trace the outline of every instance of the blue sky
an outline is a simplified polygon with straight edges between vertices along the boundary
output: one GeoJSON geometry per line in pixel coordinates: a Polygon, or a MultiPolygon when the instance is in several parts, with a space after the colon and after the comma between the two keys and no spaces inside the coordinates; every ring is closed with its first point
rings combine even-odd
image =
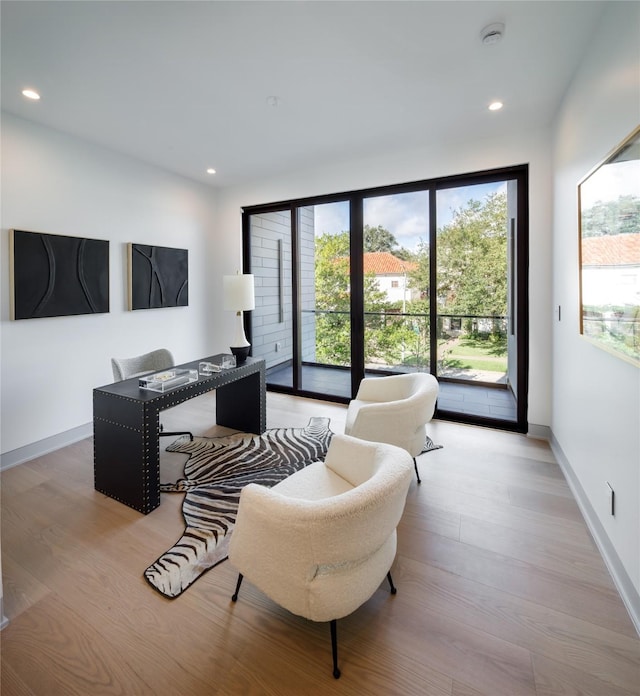
{"type": "MultiPolygon", "coordinates": [[[[428,221],[429,211],[427,190],[416,192],[366,198],[364,202],[364,223],[374,227],[380,225],[393,233],[400,245],[414,252],[420,241],[426,241],[428,236],[428,221]]],[[[438,225],[444,225],[450,222],[455,210],[465,205],[471,199],[482,200],[489,194],[506,189],[506,182],[495,183],[441,190],[437,195],[437,203],[438,225]]],[[[325,232],[332,234],[349,229],[349,206],[348,201],[315,206],[315,224],[316,236],[325,232]]]]}

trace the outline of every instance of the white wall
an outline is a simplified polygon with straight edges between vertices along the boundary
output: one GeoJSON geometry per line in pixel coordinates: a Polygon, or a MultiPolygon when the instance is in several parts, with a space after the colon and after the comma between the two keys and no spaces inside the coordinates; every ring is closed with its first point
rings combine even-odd
{"type": "Polygon", "coordinates": [[[553,322],[553,367],[552,430],[569,475],[574,478],[586,514],[591,517],[592,527],[614,573],[619,562],[622,568],[617,579],[622,590],[627,579],[632,583],[626,598],[628,605],[635,603],[636,622],[640,617],[640,451],[640,369],[600,349],[582,339],[579,334],[579,303],[577,183],[640,123],[640,4],[623,2],[608,4],[598,31],[566,96],[555,127],[554,166],[553,305],[562,307],[562,320],[553,322]],[[616,516],[609,515],[605,481],[610,482],[616,492],[616,516]]]}
{"type": "Polygon", "coordinates": [[[92,422],[92,388],[113,381],[110,364],[110,356],[130,356],[162,346],[170,348],[179,363],[227,349],[212,329],[221,296],[222,259],[215,254],[215,190],[176,176],[80,140],[3,113],[2,118],[2,202],[0,247],[1,291],[1,430],[0,451],[4,454],[92,422]],[[10,228],[110,240],[110,313],[105,314],[9,321],[8,232],[10,228]],[[189,249],[189,307],[127,312],[126,245],[127,241],[189,249]]]}
{"type": "Polygon", "coordinates": [[[529,164],[530,222],[530,352],[529,424],[549,427],[551,421],[551,367],[549,357],[551,349],[551,200],[550,132],[543,131],[507,136],[493,140],[479,140],[462,134],[459,142],[446,144],[431,142],[429,134],[425,134],[425,147],[407,151],[377,154],[366,159],[337,163],[333,167],[311,168],[284,176],[277,176],[245,186],[227,189],[221,192],[218,201],[220,227],[226,229],[240,229],[238,211],[241,207],[297,198],[419,180],[527,163],[529,164]]]}

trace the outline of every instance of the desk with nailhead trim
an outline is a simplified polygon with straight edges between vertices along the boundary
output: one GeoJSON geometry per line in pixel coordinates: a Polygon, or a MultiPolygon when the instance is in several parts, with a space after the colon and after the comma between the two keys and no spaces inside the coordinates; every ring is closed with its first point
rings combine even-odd
{"type": "MultiPolygon", "coordinates": [[[[199,376],[198,380],[163,393],[140,389],[137,377],[93,389],[94,456],[94,486],[96,490],[145,514],[149,513],[160,505],[159,424],[159,412],[212,390],[216,390],[216,423],[245,432],[261,434],[266,430],[266,385],[264,360],[249,358],[242,365],[207,376],[199,376]]],[[[198,370],[199,361],[176,366],[198,370]]],[[[201,359],[209,362],[218,356],[201,359]]]]}

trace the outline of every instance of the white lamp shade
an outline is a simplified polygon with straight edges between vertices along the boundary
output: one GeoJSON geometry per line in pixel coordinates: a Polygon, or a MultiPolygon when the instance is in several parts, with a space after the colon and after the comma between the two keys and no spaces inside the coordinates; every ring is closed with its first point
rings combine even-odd
{"type": "Polygon", "coordinates": [[[224,309],[231,311],[246,311],[255,309],[254,274],[239,274],[232,276],[223,276],[224,309]]]}

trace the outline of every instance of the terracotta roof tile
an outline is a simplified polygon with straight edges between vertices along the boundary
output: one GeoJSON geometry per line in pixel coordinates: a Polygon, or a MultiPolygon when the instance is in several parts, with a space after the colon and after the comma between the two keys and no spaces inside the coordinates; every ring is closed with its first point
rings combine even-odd
{"type": "Polygon", "coordinates": [[[389,274],[390,275],[398,275],[415,270],[417,267],[417,263],[404,261],[398,258],[389,252],[367,252],[363,254],[364,272],[379,275],[389,274]]]}
{"type": "Polygon", "coordinates": [[[582,266],[589,266],[640,265],[640,233],[625,233],[616,235],[605,235],[597,237],[589,237],[582,240],[582,266]]]}

